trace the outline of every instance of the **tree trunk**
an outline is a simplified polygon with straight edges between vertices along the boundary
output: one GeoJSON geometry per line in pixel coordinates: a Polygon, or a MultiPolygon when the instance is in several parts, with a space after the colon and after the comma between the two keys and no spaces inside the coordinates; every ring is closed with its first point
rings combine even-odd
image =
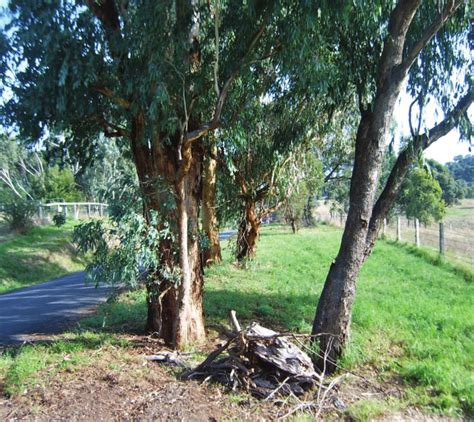
{"type": "Polygon", "coordinates": [[[307,201],[305,207],[304,206],[303,217],[304,221],[307,226],[313,226],[314,224],[313,209],[314,204],[314,200],[313,195],[308,195],[307,201]]]}
{"type": "MultiPolygon", "coordinates": [[[[205,266],[209,265],[212,263],[221,262],[221,251],[219,239],[218,222],[216,212],[216,174],[217,164],[215,159],[209,156],[204,159],[203,169],[202,200],[202,221],[203,229],[206,234],[209,241],[209,246],[203,252],[203,262],[205,266]]],[[[217,154],[217,147],[214,141],[212,144],[211,151],[215,157],[217,154]]]]}
{"type": "Polygon", "coordinates": [[[471,89],[462,97],[454,108],[446,115],[444,120],[422,135],[415,136],[412,140],[412,144],[405,148],[399,155],[392,169],[384,188],[377,201],[374,207],[369,226],[366,242],[365,260],[370,255],[384,220],[387,216],[400,191],[402,184],[411,164],[419,152],[426,149],[443,136],[450,132],[458,122],[463,113],[465,113],[472,103],[474,98],[474,94],[471,89]]]}
{"type": "Polygon", "coordinates": [[[174,347],[182,349],[189,345],[205,341],[204,315],[202,303],[204,278],[202,271],[199,247],[198,216],[199,210],[201,163],[203,157],[194,152],[189,169],[181,180],[176,183],[178,217],[179,225],[178,229],[180,249],[180,265],[182,273],[181,282],[178,288],[178,311],[174,347]]]}
{"type": "Polygon", "coordinates": [[[257,215],[256,208],[256,203],[250,200],[246,200],[242,221],[239,226],[237,241],[237,250],[236,257],[239,262],[246,258],[251,258],[255,256],[256,248],[256,242],[259,236],[260,221],[257,215]]]}
{"type": "Polygon", "coordinates": [[[292,233],[295,234],[296,234],[297,230],[297,226],[294,218],[291,218],[290,223],[291,223],[292,233]]]}
{"type": "Polygon", "coordinates": [[[390,124],[395,104],[400,92],[401,86],[412,62],[403,63],[403,52],[406,35],[420,2],[416,1],[409,3],[399,2],[392,11],[388,26],[388,33],[378,65],[378,73],[376,79],[376,91],[373,103],[364,107],[360,96],[361,119],[356,138],[355,156],[350,191],[350,205],[339,252],[329,271],[316,311],[312,334],[318,336],[320,353],[317,364],[327,372],[336,370],[336,363],[345,349],[349,336],[353,302],[355,297],[356,279],[365,257],[367,236],[373,208],[375,196],[390,124]]]}
{"type": "Polygon", "coordinates": [[[366,236],[372,210],[372,205],[377,186],[377,176],[381,165],[383,149],[378,148],[378,143],[370,142],[373,123],[372,113],[366,112],[362,118],[357,135],[355,160],[350,192],[351,203],[338,256],[331,266],[318,304],[312,333],[319,336],[320,358],[317,363],[319,367],[331,372],[336,368],[335,363],[342,354],[348,340],[351,320],[352,306],[355,296],[355,281],[363,261],[366,236]]]}
{"type": "Polygon", "coordinates": [[[158,333],[171,347],[182,348],[189,344],[204,340],[205,336],[202,302],[203,279],[198,241],[198,214],[200,193],[202,154],[195,148],[188,148],[186,158],[186,168],[182,171],[177,183],[169,183],[177,178],[178,170],[185,165],[174,161],[173,149],[167,150],[160,146],[158,140],[150,146],[144,142],[144,119],[142,114],[138,114],[132,121],[131,145],[137,173],[144,199],[144,215],[148,220],[152,209],[170,221],[177,221],[177,225],[172,228],[178,234],[180,255],[179,265],[176,261],[172,241],[168,239],[162,239],[156,252],[159,256],[160,268],[155,270],[151,269],[147,275],[147,305],[148,309],[146,331],[152,333],[158,333]],[[166,217],[169,212],[161,206],[168,201],[166,189],[157,185],[160,180],[162,184],[165,179],[176,199],[177,211],[173,211],[166,217]],[[181,271],[181,281],[178,285],[168,277],[164,277],[160,271],[174,271],[178,265],[181,271]]]}

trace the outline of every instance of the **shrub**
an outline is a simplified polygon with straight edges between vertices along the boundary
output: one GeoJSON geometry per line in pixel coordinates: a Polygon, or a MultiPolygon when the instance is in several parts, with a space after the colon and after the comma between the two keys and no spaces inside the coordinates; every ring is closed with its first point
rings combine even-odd
{"type": "Polygon", "coordinates": [[[24,233],[32,226],[33,222],[33,217],[36,213],[37,205],[35,202],[18,198],[17,198],[6,203],[3,210],[6,219],[9,224],[11,229],[20,233],[24,233]]]}
{"type": "Polygon", "coordinates": [[[60,227],[66,223],[66,216],[62,213],[58,213],[54,215],[52,219],[54,223],[57,227],[60,227]]]}

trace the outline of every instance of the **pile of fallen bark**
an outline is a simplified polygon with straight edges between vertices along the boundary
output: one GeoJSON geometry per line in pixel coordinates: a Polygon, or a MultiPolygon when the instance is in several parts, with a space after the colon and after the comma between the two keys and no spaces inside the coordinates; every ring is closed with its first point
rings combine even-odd
{"type": "Polygon", "coordinates": [[[224,344],[216,349],[197,367],[184,373],[183,378],[218,382],[227,386],[232,390],[244,389],[259,397],[266,398],[282,395],[294,394],[298,396],[321,382],[320,376],[315,372],[312,362],[308,355],[293,343],[287,339],[288,335],[278,333],[253,322],[248,328],[241,330],[234,314],[233,319],[237,334],[224,344]]]}

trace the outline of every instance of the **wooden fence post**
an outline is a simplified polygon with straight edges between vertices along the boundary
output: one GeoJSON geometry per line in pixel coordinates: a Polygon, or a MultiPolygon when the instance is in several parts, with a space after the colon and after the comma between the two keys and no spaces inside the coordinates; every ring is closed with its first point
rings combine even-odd
{"type": "Polygon", "coordinates": [[[79,216],[79,205],[75,203],[73,205],[74,220],[78,220],[79,216]]]}
{"type": "Polygon", "coordinates": [[[68,213],[67,205],[63,205],[63,209],[64,215],[67,219],[68,213]]]}
{"type": "Polygon", "coordinates": [[[41,205],[39,205],[38,208],[38,214],[39,220],[42,220],[43,218],[43,210],[41,205]]]}
{"type": "Polygon", "coordinates": [[[402,240],[401,231],[401,219],[399,215],[397,218],[397,241],[401,241],[402,240]]]}
{"type": "Polygon", "coordinates": [[[383,231],[382,233],[384,239],[386,237],[387,227],[387,220],[388,219],[384,218],[383,223],[383,231]]]}
{"type": "Polygon", "coordinates": [[[103,216],[103,212],[104,210],[102,202],[100,205],[99,212],[101,217],[103,216]]]}
{"type": "Polygon", "coordinates": [[[420,247],[420,239],[419,224],[419,220],[417,219],[415,219],[415,242],[417,247],[420,247]]]}
{"type": "Polygon", "coordinates": [[[439,224],[439,247],[440,255],[444,256],[445,254],[445,239],[444,226],[444,222],[441,221],[439,224]]]}
{"type": "Polygon", "coordinates": [[[89,202],[87,205],[87,217],[90,218],[91,216],[91,206],[89,202]]]}

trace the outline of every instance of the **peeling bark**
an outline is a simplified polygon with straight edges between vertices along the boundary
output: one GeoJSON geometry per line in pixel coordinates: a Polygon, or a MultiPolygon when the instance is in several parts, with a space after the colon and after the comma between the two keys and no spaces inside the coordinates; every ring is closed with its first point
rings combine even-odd
{"type": "Polygon", "coordinates": [[[202,223],[203,229],[206,234],[209,241],[209,247],[203,251],[203,260],[205,266],[222,261],[219,238],[218,223],[216,211],[216,180],[217,160],[214,158],[217,154],[217,147],[213,141],[210,156],[205,157],[203,165],[202,198],[202,223]]]}
{"type": "Polygon", "coordinates": [[[237,242],[237,250],[236,257],[239,262],[246,258],[252,258],[255,256],[256,248],[256,243],[258,239],[261,222],[257,215],[255,202],[250,200],[246,200],[244,208],[242,220],[239,226],[237,242]]]}

